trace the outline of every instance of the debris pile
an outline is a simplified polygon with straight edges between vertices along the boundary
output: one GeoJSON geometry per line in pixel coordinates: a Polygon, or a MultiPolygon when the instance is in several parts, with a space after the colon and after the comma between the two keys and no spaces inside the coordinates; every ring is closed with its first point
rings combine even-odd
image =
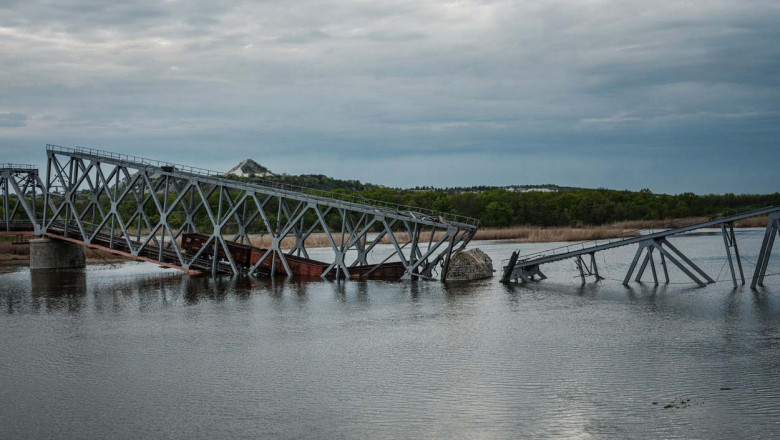
{"type": "Polygon", "coordinates": [[[494,272],[493,268],[492,261],[484,252],[477,248],[466,251],[459,252],[453,255],[450,261],[448,273],[446,279],[448,281],[456,281],[473,280],[492,277],[494,272]]]}

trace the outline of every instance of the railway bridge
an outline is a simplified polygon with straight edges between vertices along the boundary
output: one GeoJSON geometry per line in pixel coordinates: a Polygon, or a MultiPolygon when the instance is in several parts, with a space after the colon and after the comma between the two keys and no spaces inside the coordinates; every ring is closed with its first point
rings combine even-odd
{"type": "Polygon", "coordinates": [[[752,288],[763,284],[776,235],[780,234],[780,207],[775,206],[743,212],[691,225],[633,237],[600,242],[596,241],[563,246],[531,254],[522,255],[516,250],[503,268],[502,282],[519,281],[528,282],[546,279],[540,268],[541,265],[566,260],[573,260],[583,283],[588,275],[598,280],[603,279],[598,270],[595,253],[624,246],[637,245],[637,250],[623,281],[623,285],[628,285],[641,259],[642,261],[634,281],[639,282],[649,266],[655,285],[659,284],[654,254],[660,257],[660,263],[666,282],[669,282],[667,260],[675,266],[695,283],[701,287],[714,281],[709,275],[669,241],[670,237],[708,227],[720,227],[732,279],[735,289],[740,281],[744,286],[746,281],[734,231],[734,222],[753,217],[768,216],[768,223],[751,283],[752,288]]]}
{"type": "Polygon", "coordinates": [[[3,200],[2,233],[7,234],[32,234],[83,245],[193,273],[317,275],[338,278],[401,278],[446,279],[450,256],[466,247],[479,226],[476,219],[419,208],[366,199],[356,195],[328,192],[268,181],[252,182],[231,179],[215,171],[93,149],[46,145],[47,160],[45,180],[41,180],[34,166],[0,165],[3,200]],[[314,240],[322,241],[333,252],[329,262],[309,259],[307,244],[314,240]],[[369,255],[379,243],[392,244],[392,253],[380,261],[369,265],[369,255]]]}

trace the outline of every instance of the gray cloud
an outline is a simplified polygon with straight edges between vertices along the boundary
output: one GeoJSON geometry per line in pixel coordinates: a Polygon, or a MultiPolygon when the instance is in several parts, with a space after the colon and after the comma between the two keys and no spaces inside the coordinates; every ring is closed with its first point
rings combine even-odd
{"type": "Polygon", "coordinates": [[[0,113],[0,127],[24,127],[26,124],[27,116],[21,113],[5,112],[7,113],[0,113]]]}
{"type": "Polygon", "coordinates": [[[366,178],[389,184],[472,184],[488,175],[497,184],[551,182],[589,186],[648,187],[665,191],[776,191],[777,174],[762,165],[777,160],[780,123],[780,7],[773,1],[712,1],[705,4],[674,1],[428,1],[338,2],[334,1],[182,2],[138,1],[124,4],[91,0],[2,2],[0,21],[0,127],[18,127],[0,131],[0,151],[36,162],[45,142],[103,147],[211,167],[219,160],[227,166],[249,155],[280,170],[319,172],[349,177],[373,168],[366,178]],[[418,172],[403,165],[413,158],[463,171],[458,173],[418,172]],[[731,156],[739,148],[752,153],[735,170],[731,156]],[[591,163],[597,157],[600,167],[562,165],[567,171],[561,174],[555,164],[591,163]],[[472,163],[495,164],[495,169],[468,173],[472,163]],[[687,168],[668,167],[670,150],[687,168]],[[741,172],[765,174],[740,180],[741,172]],[[631,169],[630,180],[617,170],[631,169]],[[708,168],[696,166],[706,155],[708,168]],[[26,115],[21,122],[8,115],[26,115]]]}

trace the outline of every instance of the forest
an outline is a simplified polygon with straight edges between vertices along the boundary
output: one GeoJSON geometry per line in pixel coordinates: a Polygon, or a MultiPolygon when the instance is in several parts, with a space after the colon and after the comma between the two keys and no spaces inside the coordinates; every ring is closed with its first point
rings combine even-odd
{"type": "MultiPolygon", "coordinates": [[[[272,177],[273,181],[321,190],[333,191],[396,204],[413,206],[461,215],[478,219],[483,227],[505,227],[523,225],[530,225],[547,227],[560,226],[602,225],[620,221],[645,220],[662,220],[675,218],[717,216],[773,205],[780,205],[780,193],[766,194],[715,194],[699,195],[692,193],[684,193],[676,195],[654,194],[648,188],[638,191],[560,187],[539,184],[539,188],[556,189],[552,192],[534,191],[522,192],[493,187],[401,189],[361,183],[355,180],[339,180],[320,175],[305,175],[299,176],[281,175],[272,177]]],[[[252,182],[251,177],[240,180],[252,182]]]]}
{"type": "Polygon", "coordinates": [[[660,220],[689,217],[718,216],[767,206],[780,204],[780,193],[761,195],[700,195],[685,193],[677,195],[655,194],[645,189],[637,192],[600,189],[584,189],[556,192],[514,192],[501,189],[494,189],[476,193],[468,192],[454,194],[438,191],[410,191],[382,188],[374,188],[360,192],[365,197],[422,207],[477,218],[482,226],[493,227],[505,227],[519,225],[558,226],[602,225],[619,221],[642,220],[660,220]]]}

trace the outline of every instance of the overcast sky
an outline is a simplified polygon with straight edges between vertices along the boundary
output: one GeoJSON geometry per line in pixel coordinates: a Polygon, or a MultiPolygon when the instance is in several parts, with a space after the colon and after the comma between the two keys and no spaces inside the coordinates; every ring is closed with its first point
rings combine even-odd
{"type": "Polygon", "coordinates": [[[316,1],[146,0],[131,2],[96,0],[3,0],[0,4],[0,162],[45,163],[45,143],[101,148],[224,171],[249,156],[276,172],[324,174],[395,186],[543,184],[638,189],[647,187],[656,192],[780,192],[780,4],[777,0],[529,1],[428,1],[422,0],[316,1]]]}

